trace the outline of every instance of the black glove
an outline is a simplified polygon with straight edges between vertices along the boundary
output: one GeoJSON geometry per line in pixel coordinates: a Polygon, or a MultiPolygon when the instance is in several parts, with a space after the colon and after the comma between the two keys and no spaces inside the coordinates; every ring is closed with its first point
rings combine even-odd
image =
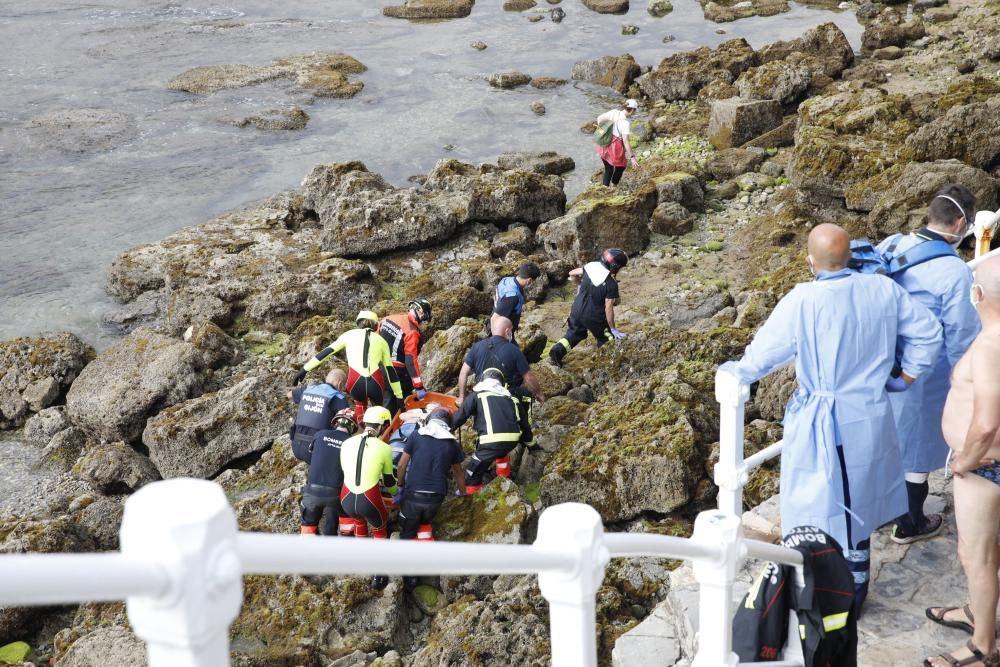
{"type": "Polygon", "coordinates": [[[304,369],[298,372],[293,380],[293,384],[296,385],[300,384],[305,378],[308,372],[304,369]]]}

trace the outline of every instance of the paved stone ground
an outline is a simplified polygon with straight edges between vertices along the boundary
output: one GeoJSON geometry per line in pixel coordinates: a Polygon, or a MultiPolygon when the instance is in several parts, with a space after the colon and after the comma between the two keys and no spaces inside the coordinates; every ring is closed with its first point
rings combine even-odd
{"type": "MultiPolygon", "coordinates": [[[[894,667],[902,665],[921,665],[925,657],[962,646],[969,637],[965,632],[943,627],[926,619],[924,611],[927,606],[960,605],[967,601],[966,580],[957,556],[951,485],[940,473],[931,476],[931,495],[926,506],[928,511],[945,513],[945,527],[938,537],[906,546],[892,543],[885,528],[873,535],[873,586],[859,622],[859,666],[864,667],[894,667]]],[[[689,565],[672,572],[669,596],[647,620],[619,639],[614,651],[614,667],[628,667],[653,664],[688,664],[692,654],[694,634],[697,630],[697,588],[689,565]]],[[[748,535],[761,539],[776,539],[778,533],[777,498],[773,498],[744,516],[744,527],[748,535]]],[[[760,564],[748,561],[741,570],[736,592],[737,599],[742,598],[760,564]]]]}

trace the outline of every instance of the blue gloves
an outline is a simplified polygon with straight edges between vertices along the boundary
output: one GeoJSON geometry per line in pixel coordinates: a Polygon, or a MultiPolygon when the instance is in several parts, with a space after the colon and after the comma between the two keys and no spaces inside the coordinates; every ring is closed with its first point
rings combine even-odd
{"type": "Polygon", "coordinates": [[[414,391],[417,399],[421,401],[426,397],[427,393],[426,389],[420,388],[416,388],[414,391]]]}
{"type": "Polygon", "coordinates": [[[902,377],[890,377],[885,386],[886,392],[894,393],[903,392],[909,389],[909,386],[902,377]]]}
{"type": "Polygon", "coordinates": [[[404,486],[399,486],[396,494],[392,498],[393,502],[398,506],[401,505],[401,501],[403,494],[404,490],[404,486]]]}
{"type": "Polygon", "coordinates": [[[610,328],[610,332],[614,340],[620,340],[626,337],[624,333],[615,328],[610,328]]]}

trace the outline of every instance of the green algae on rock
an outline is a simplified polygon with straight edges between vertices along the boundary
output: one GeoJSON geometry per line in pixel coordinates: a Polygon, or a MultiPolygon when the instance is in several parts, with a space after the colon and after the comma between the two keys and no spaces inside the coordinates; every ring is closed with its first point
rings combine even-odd
{"type": "Polygon", "coordinates": [[[417,20],[463,18],[470,14],[475,0],[405,0],[403,5],[383,7],[382,13],[388,17],[417,20]]]}

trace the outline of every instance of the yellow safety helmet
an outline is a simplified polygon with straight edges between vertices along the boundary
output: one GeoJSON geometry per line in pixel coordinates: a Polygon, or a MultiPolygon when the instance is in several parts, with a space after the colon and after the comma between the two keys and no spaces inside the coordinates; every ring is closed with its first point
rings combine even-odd
{"type": "Polygon", "coordinates": [[[391,413],[385,407],[379,406],[373,406],[366,409],[363,416],[363,421],[365,424],[378,425],[388,424],[392,418],[391,413]]]}
{"type": "Polygon", "coordinates": [[[356,317],[356,323],[362,326],[367,323],[371,323],[371,328],[375,328],[377,325],[379,320],[378,316],[374,311],[368,310],[361,310],[356,317]]]}

